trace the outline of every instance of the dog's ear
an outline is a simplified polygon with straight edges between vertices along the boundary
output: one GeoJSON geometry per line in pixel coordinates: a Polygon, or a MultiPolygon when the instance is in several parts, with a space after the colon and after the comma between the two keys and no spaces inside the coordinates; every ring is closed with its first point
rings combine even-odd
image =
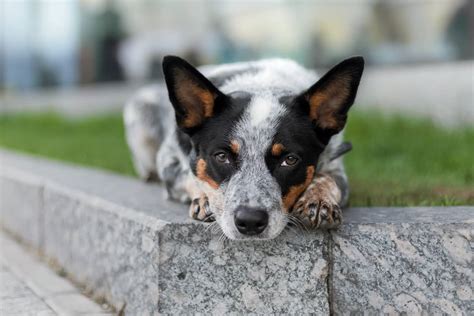
{"type": "Polygon", "coordinates": [[[328,72],[316,83],[304,93],[301,97],[305,112],[309,114],[310,118],[316,129],[321,131],[329,137],[337,133],[343,129],[345,125],[347,117],[347,112],[352,105],[356,96],[357,91],[364,67],[364,59],[361,57],[354,57],[345,60],[335,66],[328,72]]]}
{"type": "Polygon", "coordinates": [[[196,69],[183,59],[175,56],[166,56],[163,60],[163,70],[170,100],[174,108],[178,126],[184,130],[189,131],[201,125],[208,118],[212,117],[216,110],[216,103],[218,99],[225,96],[206,78],[196,69]]]}

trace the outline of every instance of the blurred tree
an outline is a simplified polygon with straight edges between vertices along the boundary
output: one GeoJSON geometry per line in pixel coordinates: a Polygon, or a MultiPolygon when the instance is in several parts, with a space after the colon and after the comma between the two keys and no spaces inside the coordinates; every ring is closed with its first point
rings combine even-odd
{"type": "Polygon", "coordinates": [[[466,0],[456,11],[448,24],[446,31],[446,40],[454,47],[456,58],[463,59],[474,59],[474,0],[466,0]]]}
{"type": "Polygon", "coordinates": [[[118,59],[118,54],[120,42],[124,39],[125,35],[124,29],[123,29],[121,16],[114,6],[113,1],[108,1],[103,11],[96,16],[95,23],[95,30],[97,35],[96,40],[97,49],[96,57],[97,65],[96,80],[101,82],[112,81],[119,81],[124,79],[123,71],[118,59]]]}
{"type": "Polygon", "coordinates": [[[373,7],[373,11],[374,25],[378,26],[374,30],[376,33],[376,38],[379,42],[382,41],[386,41],[394,43],[402,43],[406,41],[407,37],[400,14],[399,7],[398,8],[399,3],[383,0],[378,0],[373,7]]]}

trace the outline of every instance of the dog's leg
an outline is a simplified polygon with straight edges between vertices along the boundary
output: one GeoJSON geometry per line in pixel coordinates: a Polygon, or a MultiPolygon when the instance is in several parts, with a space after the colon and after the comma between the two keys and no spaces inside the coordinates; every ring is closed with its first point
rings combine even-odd
{"type": "Polygon", "coordinates": [[[186,191],[191,198],[191,202],[189,208],[189,216],[193,219],[200,221],[207,222],[211,222],[216,220],[210,206],[209,198],[205,192],[199,184],[199,180],[198,180],[190,173],[189,176],[186,187],[186,191]]]}
{"type": "Polygon", "coordinates": [[[334,228],[340,225],[342,220],[341,204],[342,194],[341,190],[331,175],[327,174],[317,174],[316,176],[294,206],[291,215],[296,217],[305,225],[312,228],[334,228]]]}
{"type": "Polygon", "coordinates": [[[342,134],[334,138],[328,147],[325,153],[321,156],[317,169],[320,170],[306,190],[295,204],[292,210],[291,215],[296,217],[309,227],[316,228],[335,228],[341,224],[342,220],[342,214],[341,207],[345,207],[348,203],[349,189],[347,177],[344,168],[342,157],[335,159],[331,158],[334,151],[338,149],[342,139],[342,134]]]}
{"type": "Polygon", "coordinates": [[[215,220],[210,209],[209,201],[207,196],[199,186],[195,177],[187,166],[187,163],[180,162],[179,157],[170,153],[179,153],[179,148],[168,148],[168,143],[175,144],[170,142],[165,141],[165,142],[161,150],[157,156],[159,174],[166,187],[169,198],[185,203],[190,203],[189,210],[190,217],[196,220],[207,222],[215,220]]]}
{"type": "Polygon", "coordinates": [[[342,144],[342,132],[332,139],[319,159],[317,168],[318,172],[311,183],[305,191],[300,197],[293,207],[291,215],[296,217],[306,225],[313,228],[335,228],[341,224],[342,220],[342,213],[341,208],[347,205],[349,198],[349,185],[342,158],[343,157],[333,158],[340,149],[342,144]]]}
{"type": "Polygon", "coordinates": [[[164,137],[164,124],[167,120],[171,112],[171,106],[167,111],[164,96],[166,91],[163,87],[157,86],[151,86],[143,89],[136,93],[126,104],[124,110],[124,118],[126,139],[132,155],[132,160],[137,174],[142,180],[149,181],[159,181],[157,173],[155,156],[160,147],[164,137]]]}
{"type": "Polygon", "coordinates": [[[193,175],[189,174],[184,187],[184,191],[186,192],[186,195],[190,197],[189,214],[191,218],[199,221],[210,222],[214,221],[215,219],[210,206],[209,200],[207,196],[204,191],[200,189],[196,182],[193,175]]]}

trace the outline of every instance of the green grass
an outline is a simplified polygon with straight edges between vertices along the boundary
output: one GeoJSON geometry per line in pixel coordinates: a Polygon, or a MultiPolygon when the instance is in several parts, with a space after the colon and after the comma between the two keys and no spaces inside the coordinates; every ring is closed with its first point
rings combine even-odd
{"type": "Polygon", "coordinates": [[[50,112],[49,114],[28,114],[0,116],[0,146],[61,160],[73,162],[79,164],[102,168],[129,175],[134,174],[129,152],[124,137],[124,130],[121,115],[112,115],[76,120],[68,120],[50,112]]]}
{"type": "Polygon", "coordinates": [[[385,116],[378,113],[368,112],[355,112],[349,119],[345,138],[353,142],[354,150],[346,156],[345,161],[351,185],[352,194],[351,205],[449,205],[474,204],[474,164],[472,163],[474,155],[474,127],[465,127],[452,130],[448,130],[437,127],[429,121],[396,116],[385,116]]]}
{"type": "MultiPolygon", "coordinates": [[[[474,127],[451,130],[446,130],[435,126],[428,121],[403,117],[389,117],[373,112],[354,112],[350,117],[345,138],[353,143],[354,150],[346,155],[345,162],[351,184],[351,206],[396,205],[447,205],[474,204],[474,168],[471,161],[474,156],[474,127]]],[[[24,114],[0,116],[0,146],[71,162],[102,168],[129,175],[134,174],[128,150],[124,138],[123,124],[120,115],[112,115],[76,120],[68,120],[54,114],[24,114]]]]}

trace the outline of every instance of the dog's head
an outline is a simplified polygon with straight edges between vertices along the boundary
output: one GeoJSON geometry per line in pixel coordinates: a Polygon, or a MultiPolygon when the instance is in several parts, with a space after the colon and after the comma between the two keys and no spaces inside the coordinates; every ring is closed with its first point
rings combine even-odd
{"type": "Polygon", "coordinates": [[[236,91],[224,94],[196,69],[180,58],[168,56],[163,60],[163,67],[170,100],[174,107],[178,127],[191,137],[193,147],[191,154],[191,168],[207,194],[216,220],[226,236],[232,239],[270,239],[280,234],[287,224],[287,215],[299,197],[311,182],[315,174],[318,158],[333,135],[341,131],[346,123],[347,113],[354,101],[364,65],[362,57],[350,58],[337,65],[312,86],[296,95],[275,94],[270,91],[252,92],[240,91],[236,86],[236,91]]]}

